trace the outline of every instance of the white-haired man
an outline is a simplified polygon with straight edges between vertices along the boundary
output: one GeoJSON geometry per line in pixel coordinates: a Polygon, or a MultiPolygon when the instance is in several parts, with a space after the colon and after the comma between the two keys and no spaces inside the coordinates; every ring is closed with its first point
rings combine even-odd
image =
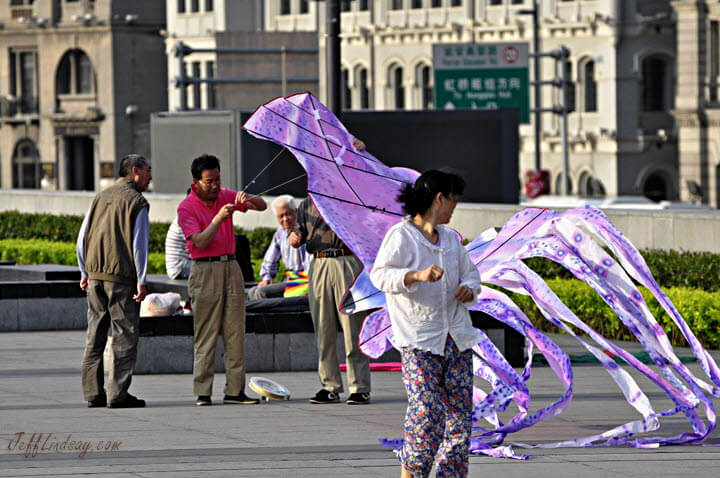
{"type": "Polygon", "coordinates": [[[292,196],[288,195],[283,195],[276,198],[271,202],[270,206],[274,213],[280,226],[275,233],[265,254],[260,273],[262,281],[248,291],[248,300],[278,297],[282,297],[285,289],[285,282],[280,282],[273,284],[273,279],[277,274],[280,257],[282,259],[286,269],[296,272],[306,270],[306,251],[304,245],[297,249],[289,245],[288,239],[290,232],[295,228],[296,220],[296,213],[292,196]]]}

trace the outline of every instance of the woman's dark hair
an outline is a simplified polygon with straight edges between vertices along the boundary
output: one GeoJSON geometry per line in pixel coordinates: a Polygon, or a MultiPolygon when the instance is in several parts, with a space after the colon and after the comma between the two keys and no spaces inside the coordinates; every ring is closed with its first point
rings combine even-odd
{"type": "Polygon", "coordinates": [[[458,175],[437,170],[427,170],[415,181],[414,185],[406,184],[397,197],[405,213],[414,216],[418,214],[423,214],[430,208],[437,193],[441,193],[448,198],[453,195],[458,196],[463,193],[465,185],[465,181],[458,175]]]}
{"type": "Polygon", "coordinates": [[[191,165],[191,173],[194,179],[200,180],[202,176],[202,172],[205,170],[209,170],[216,169],[220,170],[220,166],[219,159],[212,155],[204,154],[194,159],[191,165]]]}

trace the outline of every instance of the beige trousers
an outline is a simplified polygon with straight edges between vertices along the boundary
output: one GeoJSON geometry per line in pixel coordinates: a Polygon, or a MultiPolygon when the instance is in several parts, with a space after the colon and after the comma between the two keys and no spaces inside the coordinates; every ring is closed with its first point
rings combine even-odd
{"type": "Polygon", "coordinates": [[[245,334],[245,296],[243,276],[236,260],[223,262],[193,262],[188,282],[188,290],[191,300],[194,319],[194,344],[193,389],[196,396],[204,395],[211,396],[214,376],[214,361],[218,336],[222,330],[225,357],[226,383],[225,393],[229,395],[238,395],[245,390],[245,367],[244,356],[245,334]]]}
{"type": "Polygon", "coordinates": [[[358,343],[359,332],[367,313],[357,313],[349,316],[338,311],[345,292],[351,285],[362,269],[362,265],[355,256],[343,256],[336,258],[312,258],[309,267],[309,304],[316,334],[319,357],[318,372],[323,389],[337,393],[343,392],[343,387],[337,353],[338,321],[343,330],[346,356],[348,386],[350,393],[370,392],[371,387],[369,363],[369,358],[361,352],[358,343]]]}
{"type": "Polygon", "coordinates": [[[106,281],[89,280],[87,291],[88,310],[87,315],[88,320],[86,346],[81,366],[82,374],[82,384],[84,399],[88,401],[106,396],[109,402],[121,401],[127,396],[137,357],[137,347],[139,335],[139,304],[132,299],[137,287],[130,285],[106,281]],[[107,394],[104,387],[103,353],[107,342],[108,332],[112,328],[112,347],[114,360],[108,374],[107,394]]]}

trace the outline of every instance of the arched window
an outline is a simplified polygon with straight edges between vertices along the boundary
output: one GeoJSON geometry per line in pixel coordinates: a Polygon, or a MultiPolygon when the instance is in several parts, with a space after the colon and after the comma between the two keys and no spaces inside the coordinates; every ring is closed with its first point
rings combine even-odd
{"type": "Polygon", "coordinates": [[[642,190],[644,196],[656,202],[669,199],[668,186],[668,182],[664,174],[657,172],[652,173],[645,179],[642,190]]]}
{"type": "Polygon", "coordinates": [[[16,145],[14,149],[12,162],[13,176],[13,188],[32,189],[40,188],[40,165],[38,152],[34,142],[29,139],[22,139],[16,145]]]}
{"type": "Polygon", "coordinates": [[[588,112],[597,112],[597,85],[595,75],[595,62],[592,60],[587,60],[581,64],[579,75],[581,84],[581,89],[583,97],[582,101],[583,111],[588,112]]]}
{"type": "Polygon", "coordinates": [[[342,104],[342,110],[348,110],[352,109],[352,94],[349,83],[349,72],[347,68],[341,68],[342,104]]]}
{"type": "Polygon", "coordinates": [[[388,84],[390,91],[390,108],[399,109],[405,109],[405,91],[403,83],[403,67],[395,63],[390,66],[388,70],[388,84]]]}
{"type": "Polygon", "coordinates": [[[417,66],[415,71],[416,79],[416,83],[419,93],[419,107],[424,110],[433,108],[433,86],[431,66],[422,63],[417,66]]]}
{"type": "Polygon", "coordinates": [[[95,84],[94,71],[89,57],[81,50],[75,49],[67,52],[62,58],[56,72],[56,94],[91,94],[95,92],[95,84]]]}
{"type": "Polygon", "coordinates": [[[357,86],[359,95],[359,109],[368,109],[370,106],[370,99],[368,79],[368,69],[362,66],[358,66],[355,71],[355,85],[357,86]]]}
{"type": "Polygon", "coordinates": [[[580,177],[578,183],[579,194],[584,197],[604,197],[606,194],[604,186],[601,181],[600,181],[589,173],[585,171],[580,177]]]}
{"type": "Polygon", "coordinates": [[[652,55],[643,59],[642,64],[642,111],[648,112],[667,111],[672,108],[672,90],[671,63],[669,59],[661,55],[652,55]]]}

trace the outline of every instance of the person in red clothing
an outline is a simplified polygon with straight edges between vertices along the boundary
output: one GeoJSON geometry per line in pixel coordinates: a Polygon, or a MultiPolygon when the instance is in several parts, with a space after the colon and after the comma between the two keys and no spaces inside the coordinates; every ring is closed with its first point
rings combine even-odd
{"type": "Polygon", "coordinates": [[[245,330],[245,301],[244,280],[238,263],[235,259],[235,240],[232,216],[235,211],[265,210],[267,206],[262,198],[227,189],[221,188],[220,165],[217,157],[205,154],[194,159],[191,166],[193,180],[190,193],[177,208],[178,222],[183,231],[193,263],[188,281],[188,287],[194,318],[194,360],[193,371],[194,393],[197,397],[196,406],[211,405],[215,353],[218,336],[222,329],[225,356],[226,384],[224,403],[237,404],[255,404],[259,401],[245,395],[245,373],[244,352],[245,330]]]}

